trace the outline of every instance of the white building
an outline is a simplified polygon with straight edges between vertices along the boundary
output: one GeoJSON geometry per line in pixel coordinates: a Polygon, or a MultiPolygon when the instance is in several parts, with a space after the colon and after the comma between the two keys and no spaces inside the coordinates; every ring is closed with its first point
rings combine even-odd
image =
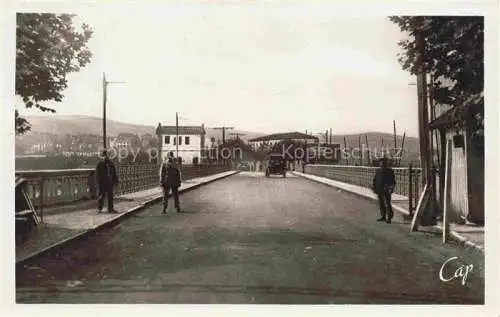
{"type": "Polygon", "coordinates": [[[165,160],[171,151],[175,157],[180,157],[183,164],[190,165],[196,162],[200,162],[203,155],[202,151],[205,146],[205,133],[204,125],[198,126],[179,126],[178,129],[174,126],[162,126],[159,122],[156,132],[159,142],[160,157],[165,160]]]}

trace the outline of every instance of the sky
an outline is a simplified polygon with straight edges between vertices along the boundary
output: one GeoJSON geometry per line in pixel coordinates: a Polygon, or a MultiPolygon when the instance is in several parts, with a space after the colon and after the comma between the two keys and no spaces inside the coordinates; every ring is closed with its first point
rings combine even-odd
{"type": "MultiPolygon", "coordinates": [[[[126,81],[122,84],[111,84],[108,88],[108,118],[127,123],[156,125],[160,122],[165,125],[175,124],[175,112],[181,116],[180,124],[215,126],[225,125],[248,131],[265,133],[297,131],[323,132],[330,127],[334,134],[376,131],[392,133],[395,119],[399,134],[418,135],[416,86],[408,85],[415,82],[415,78],[401,69],[397,59],[398,48],[397,43],[404,36],[386,16],[344,15],[316,7],[308,10],[298,10],[251,5],[232,6],[202,5],[192,6],[178,4],[159,7],[119,7],[110,5],[92,8],[76,13],[75,23],[86,22],[95,31],[88,45],[93,53],[92,62],[80,71],[69,76],[69,88],[65,89],[63,102],[54,104],[58,115],[87,115],[100,117],[102,113],[102,75],[104,71],[109,81],[126,81]]],[[[41,115],[36,111],[20,109],[22,114],[41,115]]]]}

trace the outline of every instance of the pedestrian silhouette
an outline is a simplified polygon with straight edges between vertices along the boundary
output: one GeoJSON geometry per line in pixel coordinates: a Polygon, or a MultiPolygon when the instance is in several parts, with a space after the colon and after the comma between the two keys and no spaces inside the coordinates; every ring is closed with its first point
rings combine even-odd
{"type": "Polygon", "coordinates": [[[97,211],[100,213],[103,207],[105,197],[107,198],[108,208],[108,213],[118,213],[114,210],[113,201],[113,192],[114,188],[118,183],[118,178],[115,165],[109,158],[107,152],[103,150],[102,154],[103,160],[98,163],[96,167],[96,179],[98,187],[98,206],[97,211]]]}
{"type": "Polygon", "coordinates": [[[373,190],[377,195],[378,198],[381,216],[377,221],[385,221],[390,224],[393,217],[393,212],[391,202],[391,196],[394,190],[396,184],[394,172],[391,168],[388,167],[388,163],[387,158],[383,157],[379,162],[379,167],[376,172],[373,181],[373,190]]]}
{"type": "Polygon", "coordinates": [[[178,190],[181,185],[181,176],[180,171],[177,166],[173,158],[163,162],[160,168],[160,184],[163,189],[163,213],[167,213],[168,203],[168,197],[171,190],[174,200],[174,204],[177,211],[179,213],[181,212],[179,200],[179,194],[178,190]]]}

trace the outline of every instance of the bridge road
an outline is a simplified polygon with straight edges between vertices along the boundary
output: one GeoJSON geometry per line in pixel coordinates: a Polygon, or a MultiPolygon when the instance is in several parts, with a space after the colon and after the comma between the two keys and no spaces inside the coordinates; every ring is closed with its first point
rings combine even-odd
{"type": "Polygon", "coordinates": [[[441,245],[439,236],[428,233],[408,234],[408,226],[397,213],[392,224],[376,222],[377,206],[375,202],[294,176],[265,178],[262,174],[243,172],[183,194],[180,199],[186,213],[161,215],[161,204],[157,204],[114,227],[61,252],[60,257],[43,258],[33,267],[17,274],[17,302],[60,303],[200,303],[311,304],[409,304],[428,303],[479,304],[484,302],[484,256],[455,245],[441,245]],[[450,262],[443,273],[451,276],[459,264],[474,264],[464,286],[457,280],[442,282],[439,278],[439,270],[445,260],[457,256],[460,262],[450,262]]]}

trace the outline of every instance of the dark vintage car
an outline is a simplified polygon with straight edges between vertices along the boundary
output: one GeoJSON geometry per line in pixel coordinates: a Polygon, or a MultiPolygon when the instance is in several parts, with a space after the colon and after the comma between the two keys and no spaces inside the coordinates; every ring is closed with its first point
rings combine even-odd
{"type": "Polygon", "coordinates": [[[282,177],[286,177],[286,164],[285,160],[281,154],[271,154],[267,157],[266,164],[265,174],[267,178],[268,177],[274,174],[274,175],[278,174],[284,176],[282,177]]]}
{"type": "Polygon", "coordinates": [[[240,171],[251,171],[251,167],[249,163],[247,162],[242,162],[238,164],[237,169],[240,171]]]}

